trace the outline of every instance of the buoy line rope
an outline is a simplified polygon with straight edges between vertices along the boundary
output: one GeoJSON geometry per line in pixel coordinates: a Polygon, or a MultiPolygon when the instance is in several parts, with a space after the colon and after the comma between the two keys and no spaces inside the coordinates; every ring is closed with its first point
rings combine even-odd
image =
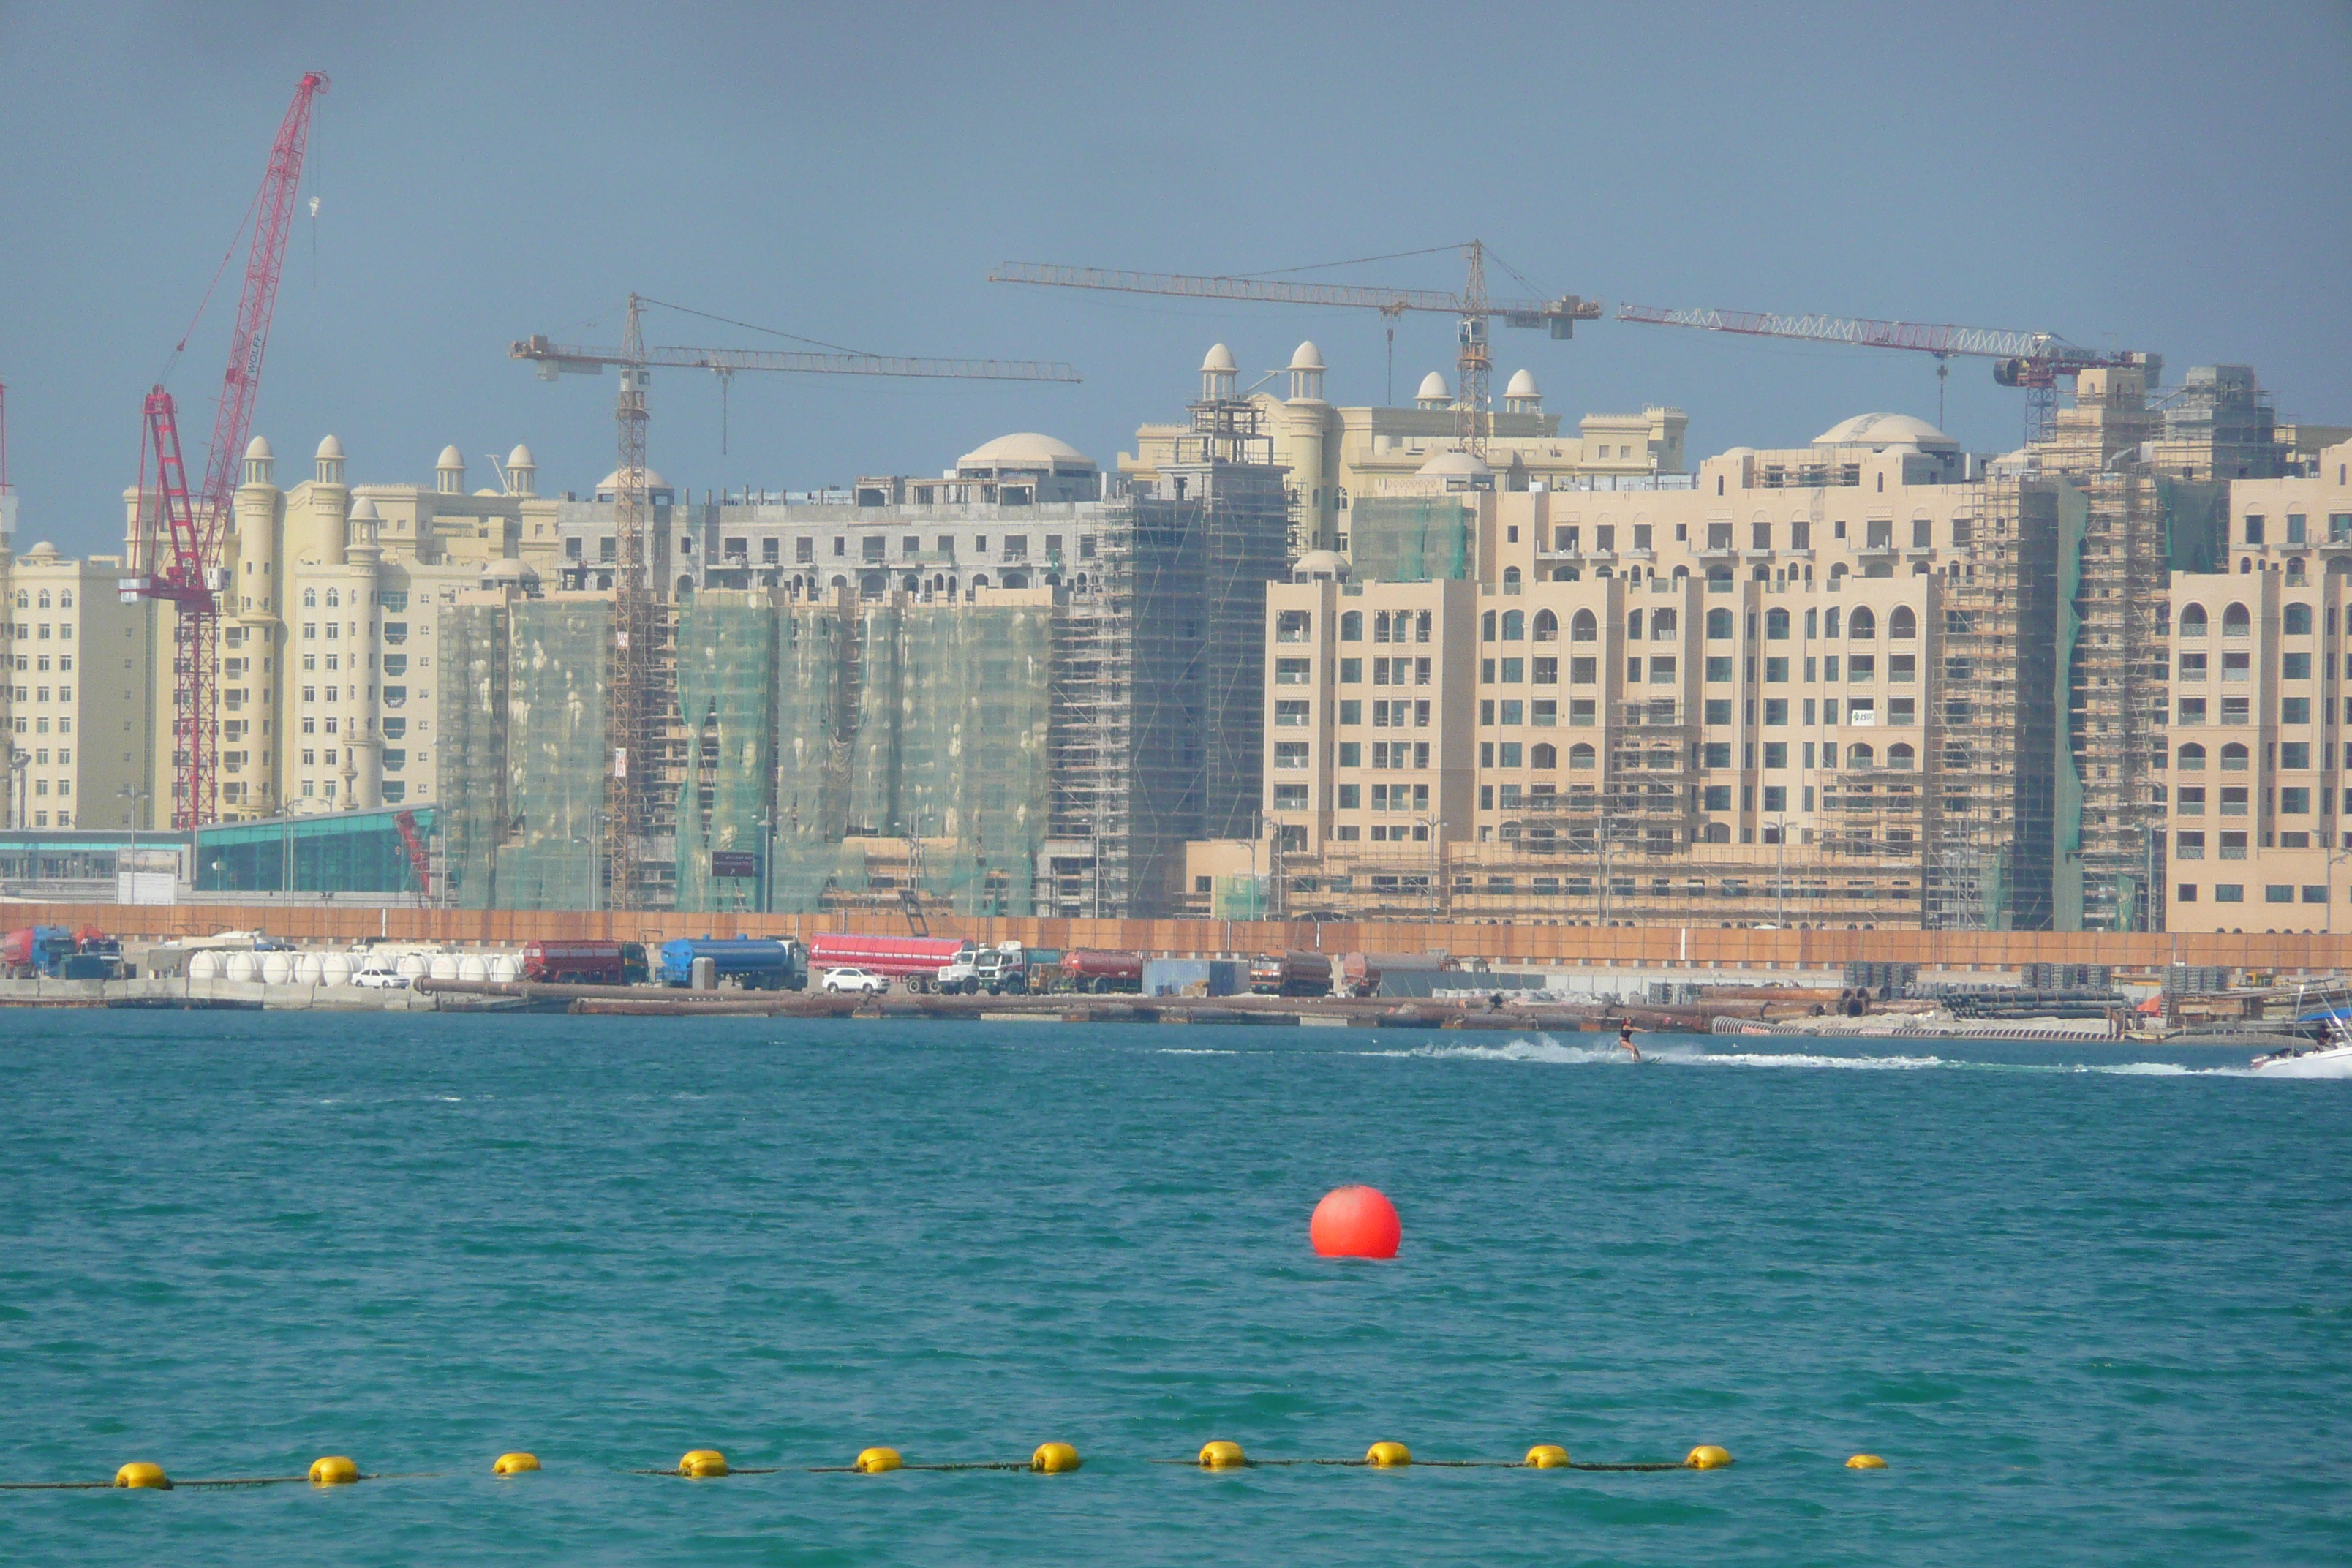
{"type": "MultiPolygon", "coordinates": [[[[306,1475],[184,1479],[174,1479],[171,1483],[172,1489],[247,1488],[310,1482],[311,1477],[306,1475]]],[[[121,1484],[115,1481],[29,1482],[0,1483],[0,1490],[72,1489],[110,1489],[121,1484]]],[[[409,1479],[437,1479],[446,1472],[410,1472],[370,1473],[356,1475],[354,1480],[409,1479]]]]}
{"type": "MultiPolygon", "coordinates": [[[[1539,1467],[1522,1461],[1476,1459],[1449,1460],[1413,1458],[1409,1466],[1383,1467],[1364,1458],[1247,1458],[1238,1461],[1225,1461],[1225,1468],[1278,1468],[1309,1466],[1348,1468],[1546,1468],[1602,1472],[1659,1472],[1698,1468],[1686,1461],[1613,1463],[1575,1462],[1539,1467]]],[[[1155,1465],[1195,1468],[1202,1468],[1198,1460],[1188,1458],[1154,1458],[1146,1462],[1155,1465]]]]}

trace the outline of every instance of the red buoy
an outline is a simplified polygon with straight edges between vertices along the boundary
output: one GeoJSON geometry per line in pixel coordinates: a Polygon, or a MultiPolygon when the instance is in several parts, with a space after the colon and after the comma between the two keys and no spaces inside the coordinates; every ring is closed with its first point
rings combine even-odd
{"type": "Polygon", "coordinates": [[[1326,1257],[1394,1258],[1400,1246],[1402,1226],[1395,1206],[1380,1191],[1368,1185],[1349,1185],[1330,1191],[1318,1204],[1310,1221],[1310,1240],[1316,1254],[1326,1257]]]}

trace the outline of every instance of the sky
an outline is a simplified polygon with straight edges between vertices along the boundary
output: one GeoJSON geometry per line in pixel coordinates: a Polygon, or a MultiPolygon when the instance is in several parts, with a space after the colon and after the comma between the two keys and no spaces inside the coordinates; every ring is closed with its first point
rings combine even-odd
{"type": "MultiPolygon", "coordinates": [[[[543,492],[588,491],[613,466],[612,375],[542,383],[506,351],[520,336],[615,342],[628,292],[864,352],[1068,361],[1080,385],[740,374],[726,411],[708,374],[656,374],[652,465],[678,487],[808,489],[876,473],[934,473],[998,433],[1054,433],[1110,467],[1140,422],[1181,417],[1210,342],[1229,342],[1250,384],[1312,337],[1341,405],[1386,398],[1385,324],[1376,312],[992,286],[1003,259],[1339,281],[1455,289],[1471,237],[1544,293],[2048,331],[2084,345],[2162,353],[2169,383],[2192,363],[2251,363],[2284,416],[2351,425],[2352,5],[72,5],[0,2],[0,361],[20,550],[43,538],[75,554],[116,548],[145,389],[168,374],[195,468],[207,442],[245,259],[240,247],[179,357],[173,355],[259,184],[270,140],[304,69],[325,71],[255,421],[293,484],[322,434],[341,437],[354,483],[427,483],[445,443],[467,455],[469,487],[496,483],[488,456],[530,444],[543,492]]],[[[1854,412],[1938,413],[1935,361],[1915,353],[1748,339],[1601,320],[1566,342],[1496,327],[1496,385],[1526,366],[1565,419],[1667,403],[1688,413],[1692,453],[1801,443],[1854,412]]],[[[2023,406],[1981,361],[1954,361],[1943,424],[1971,450],[2015,447],[2023,406]]],[[[1396,395],[1452,364],[1454,321],[1431,313],[1398,324],[1396,395]]],[[[656,310],[653,342],[792,348],[764,332],[656,310]]]]}

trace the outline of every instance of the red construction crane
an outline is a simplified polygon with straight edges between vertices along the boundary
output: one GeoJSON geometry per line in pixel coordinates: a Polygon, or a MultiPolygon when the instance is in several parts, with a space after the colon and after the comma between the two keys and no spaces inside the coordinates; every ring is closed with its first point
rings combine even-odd
{"type": "Polygon", "coordinates": [[[1940,424],[1941,379],[1947,373],[1945,362],[1955,355],[1994,358],[1993,377],[1999,384],[2027,389],[2026,438],[2045,439],[2052,430],[2056,383],[2091,368],[2116,367],[2146,370],[2151,385],[2160,376],[2161,356],[2132,351],[2101,352],[2074,345],[2049,333],[1854,319],[1701,309],[1676,310],[1625,303],[1617,310],[1617,320],[1759,336],[1827,342],[1927,353],[1938,360],[1940,424]]]}
{"type": "Polygon", "coordinates": [[[323,73],[305,73],[274,140],[265,177],[251,212],[254,234],[202,489],[188,490],[173,395],[160,384],[147,394],[142,416],[140,549],[119,588],[125,603],[146,597],[174,604],[173,826],[185,830],[209,819],[216,810],[218,597],[226,588],[219,574],[221,538],[233,505],[242,456],[247,440],[307,143],[313,100],[329,83],[323,73]],[[151,462],[156,489],[147,490],[151,462]]]}

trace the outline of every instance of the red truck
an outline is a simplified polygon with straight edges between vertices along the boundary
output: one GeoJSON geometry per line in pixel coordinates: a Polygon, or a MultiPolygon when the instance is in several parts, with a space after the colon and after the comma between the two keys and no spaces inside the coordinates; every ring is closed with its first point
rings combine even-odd
{"type": "Polygon", "coordinates": [[[1077,949],[1065,952],[1059,965],[1066,984],[1076,992],[1139,994],[1142,988],[1145,962],[1143,955],[1136,952],[1077,949]]]}
{"type": "Polygon", "coordinates": [[[1321,952],[1293,951],[1282,953],[1259,955],[1250,964],[1251,991],[1255,994],[1304,997],[1330,994],[1333,970],[1330,959],[1321,952]]]}
{"type": "Polygon", "coordinates": [[[905,981],[933,982],[941,967],[959,963],[971,963],[976,950],[964,939],[836,933],[824,933],[807,937],[808,972],[817,981],[830,969],[854,966],[905,981]]]}
{"type": "Polygon", "coordinates": [[[644,983],[649,978],[647,957],[643,943],[614,941],[531,941],[522,949],[521,970],[523,980],[535,984],[629,984],[644,983]]]}

